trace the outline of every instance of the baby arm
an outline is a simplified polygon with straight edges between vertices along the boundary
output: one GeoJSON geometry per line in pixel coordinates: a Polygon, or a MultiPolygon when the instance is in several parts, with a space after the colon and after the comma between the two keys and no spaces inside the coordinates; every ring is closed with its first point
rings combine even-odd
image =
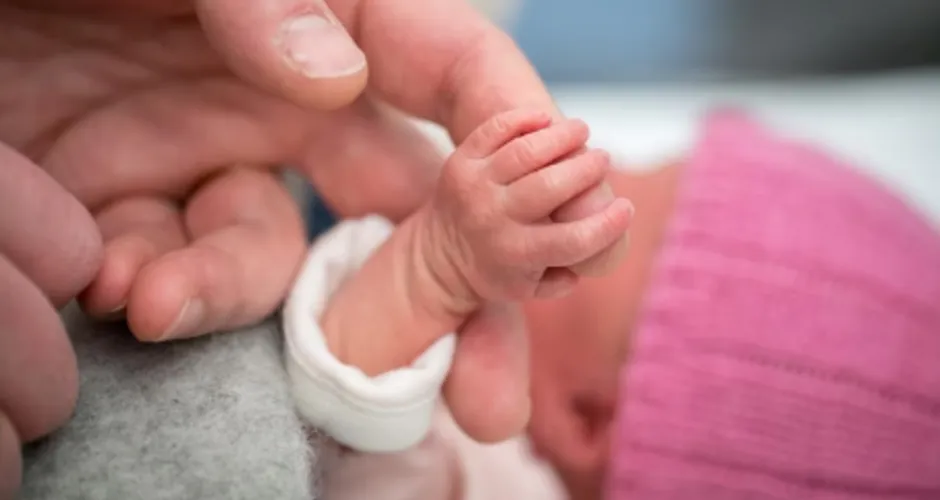
{"type": "Polygon", "coordinates": [[[602,211],[574,222],[551,222],[548,215],[556,208],[604,179],[610,167],[608,156],[602,151],[584,149],[588,131],[581,121],[557,120],[540,111],[512,111],[493,118],[468,137],[445,164],[434,198],[393,232],[387,221],[375,218],[344,222],[315,244],[283,311],[288,354],[287,364],[301,415],[345,445],[364,451],[393,451],[414,445],[426,432],[438,393],[449,368],[453,347],[452,333],[486,301],[512,301],[563,293],[578,277],[565,267],[596,254],[625,234],[633,209],[627,200],[617,200],[602,211]]]}
{"type": "Polygon", "coordinates": [[[578,278],[566,267],[598,254],[623,235],[627,228],[633,207],[625,200],[619,200],[598,213],[573,222],[553,223],[547,218],[555,209],[604,180],[611,164],[605,151],[583,149],[588,136],[587,126],[577,120],[556,120],[544,112],[521,110],[500,114],[470,135],[446,163],[433,200],[407,219],[348,282],[342,285],[330,301],[321,322],[329,348],[337,358],[373,376],[406,365],[441,337],[455,330],[487,301],[516,301],[565,293],[578,278]]]}

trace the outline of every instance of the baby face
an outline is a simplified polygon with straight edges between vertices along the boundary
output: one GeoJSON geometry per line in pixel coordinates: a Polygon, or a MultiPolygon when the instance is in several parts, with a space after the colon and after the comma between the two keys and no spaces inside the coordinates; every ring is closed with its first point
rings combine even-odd
{"type": "Polygon", "coordinates": [[[529,433],[536,451],[553,465],[573,499],[600,498],[618,394],[619,376],[628,357],[630,334],[635,325],[652,265],[671,211],[679,169],[673,166],[644,174],[615,173],[610,181],[617,195],[629,197],[637,208],[631,233],[631,244],[627,260],[612,273],[601,278],[583,279],[571,294],[561,299],[536,301],[526,304],[526,318],[531,342],[532,396],[533,408],[529,433]]]}
{"type": "Polygon", "coordinates": [[[583,281],[571,295],[563,299],[528,303],[526,310],[528,328],[531,336],[532,410],[529,433],[536,452],[553,465],[573,498],[596,498],[603,479],[618,385],[618,375],[627,355],[631,319],[634,315],[636,301],[623,295],[624,290],[629,290],[629,277],[624,265],[613,276],[583,281]]]}

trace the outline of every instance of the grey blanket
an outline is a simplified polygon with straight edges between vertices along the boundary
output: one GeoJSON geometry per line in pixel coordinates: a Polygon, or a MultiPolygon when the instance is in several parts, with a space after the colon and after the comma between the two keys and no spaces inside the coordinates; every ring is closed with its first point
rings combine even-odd
{"type": "Polygon", "coordinates": [[[314,497],[310,472],[318,465],[302,427],[293,410],[282,365],[280,337],[273,321],[239,331],[170,344],[154,345],[137,343],[122,325],[96,325],[71,308],[63,313],[78,355],[81,377],[80,397],[74,418],[62,429],[43,441],[30,445],[25,452],[23,500],[115,499],[131,500],[198,499],[309,500],[314,497]]]}

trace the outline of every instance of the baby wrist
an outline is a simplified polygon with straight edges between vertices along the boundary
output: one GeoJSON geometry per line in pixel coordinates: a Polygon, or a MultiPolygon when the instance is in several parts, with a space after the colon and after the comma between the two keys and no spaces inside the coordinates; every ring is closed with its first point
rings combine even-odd
{"type": "Polygon", "coordinates": [[[419,442],[427,434],[441,386],[450,368],[456,340],[452,334],[439,339],[408,365],[371,377],[358,368],[342,362],[329,348],[320,321],[330,299],[343,281],[351,276],[392,233],[392,225],[380,217],[368,217],[363,219],[343,222],[318,240],[311,249],[283,310],[287,373],[298,412],[305,421],[342,444],[362,452],[386,452],[403,450],[419,442]]]}
{"type": "Polygon", "coordinates": [[[430,206],[426,206],[413,215],[412,244],[411,260],[416,280],[414,284],[415,299],[417,303],[431,305],[439,313],[461,321],[480,308],[483,301],[475,292],[458,264],[457,249],[452,238],[448,237],[448,230],[430,206]]]}

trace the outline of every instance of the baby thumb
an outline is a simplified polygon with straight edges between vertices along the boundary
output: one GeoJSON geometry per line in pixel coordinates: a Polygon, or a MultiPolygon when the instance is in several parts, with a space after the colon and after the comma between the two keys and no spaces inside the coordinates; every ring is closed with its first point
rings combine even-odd
{"type": "Polygon", "coordinates": [[[209,40],[235,73],[246,80],[298,104],[319,109],[335,109],[349,104],[361,94],[367,81],[367,67],[365,55],[323,0],[196,0],[198,16],[209,40]]]}

